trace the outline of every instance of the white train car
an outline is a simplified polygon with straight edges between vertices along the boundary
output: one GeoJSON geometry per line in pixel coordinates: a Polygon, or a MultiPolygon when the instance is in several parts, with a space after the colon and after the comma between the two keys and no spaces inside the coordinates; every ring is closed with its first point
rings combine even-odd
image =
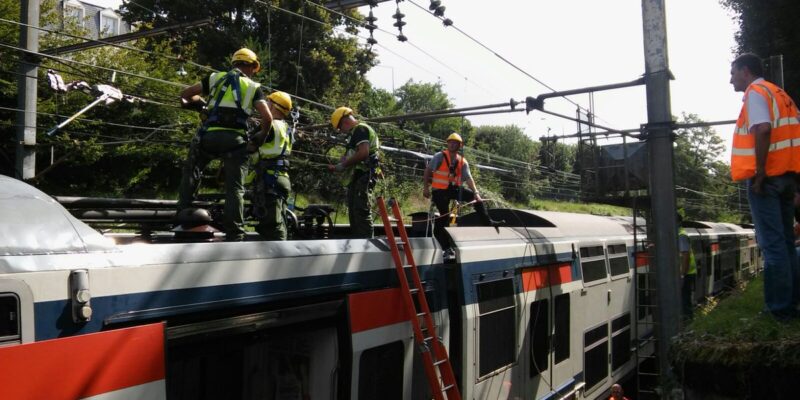
{"type": "MultiPolygon", "coordinates": [[[[49,196],[21,182],[0,176],[0,335],[0,398],[19,399],[394,399],[403,400],[432,398],[415,346],[411,326],[399,292],[394,265],[385,239],[336,239],[277,242],[135,243],[128,236],[102,235],[75,218],[49,196]]],[[[635,272],[649,270],[647,259],[635,243],[630,219],[534,211],[495,210],[509,225],[500,229],[470,226],[477,217],[464,216],[459,227],[447,228],[456,250],[456,260],[443,261],[441,246],[431,237],[410,238],[439,334],[448,348],[463,399],[592,399],[604,397],[612,383],[626,379],[636,367],[632,348],[647,335],[652,316],[636,308],[635,285],[650,285],[635,272]]]]}

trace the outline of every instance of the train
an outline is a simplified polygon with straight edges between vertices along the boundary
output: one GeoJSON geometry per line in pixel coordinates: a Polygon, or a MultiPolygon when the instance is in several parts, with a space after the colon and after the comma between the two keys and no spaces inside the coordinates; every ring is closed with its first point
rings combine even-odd
{"type": "MultiPolygon", "coordinates": [[[[98,231],[77,218],[52,197],[23,182],[0,175],[0,399],[431,399],[431,389],[423,371],[386,237],[352,239],[336,237],[282,241],[261,241],[253,236],[242,242],[172,240],[174,232],[144,235],[98,231]]],[[[412,229],[409,240],[440,339],[446,345],[463,399],[594,399],[606,396],[612,384],[632,377],[644,355],[652,355],[653,313],[646,305],[654,288],[643,219],[528,210],[492,209],[492,218],[506,220],[502,227],[483,227],[473,213],[460,218],[457,226],[446,228],[456,256],[444,259],[442,246],[422,229],[412,229]]],[[[752,227],[718,223],[684,221],[698,264],[697,301],[758,272],[761,262],[752,227]]]]}

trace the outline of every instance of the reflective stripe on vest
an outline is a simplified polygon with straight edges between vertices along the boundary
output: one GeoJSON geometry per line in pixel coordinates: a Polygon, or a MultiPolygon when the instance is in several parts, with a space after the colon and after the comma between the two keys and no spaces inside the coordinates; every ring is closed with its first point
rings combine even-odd
{"type": "MultiPolygon", "coordinates": [[[[237,94],[233,88],[223,82],[218,81],[224,80],[230,72],[217,72],[209,76],[209,99],[211,99],[208,106],[210,114],[214,107],[237,109],[238,107],[236,101],[237,94]],[[220,90],[223,91],[223,95],[217,106],[214,100],[220,90]]],[[[253,99],[260,84],[253,81],[246,76],[240,75],[239,81],[241,96],[240,102],[242,111],[247,115],[251,115],[253,109],[252,105],[253,99]]],[[[208,131],[215,130],[226,129],[228,128],[210,127],[208,131]]]]}
{"type": "Polygon", "coordinates": [[[792,100],[780,87],[766,81],[750,84],[745,92],[745,99],[734,133],[731,156],[731,175],[733,180],[737,181],[754,177],[756,168],[755,145],[755,136],[749,132],[749,117],[747,113],[747,98],[754,91],[764,97],[769,107],[771,129],[769,151],[766,163],[766,176],[778,176],[790,172],[800,172],[800,124],[797,108],[792,100]]]}
{"type": "MultiPolygon", "coordinates": [[[[689,242],[689,267],[686,275],[697,275],[697,270],[695,258],[693,252],[691,248],[691,242],[689,242]]],[[[688,235],[684,229],[684,228],[680,227],[678,233],[679,237],[682,236],[686,236],[688,241],[688,235]]]]}
{"type": "MultiPolygon", "coordinates": [[[[273,141],[266,142],[259,147],[258,151],[250,156],[250,161],[252,166],[256,166],[259,161],[287,157],[291,154],[292,144],[288,134],[288,124],[283,120],[273,120],[271,127],[273,133],[273,141]]],[[[283,176],[288,176],[288,172],[285,168],[277,173],[283,176]]],[[[274,169],[269,169],[265,171],[268,174],[274,174],[274,169]]],[[[245,182],[249,182],[252,178],[248,177],[245,182]]]]}
{"type": "Polygon", "coordinates": [[[448,151],[442,151],[443,157],[441,164],[433,173],[431,187],[434,189],[447,189],[451,184],[457,187],[461,185],[461,176],[464,159],[460,154],[456,154],[455,167],[451,175],[451,162],[448,156],[448,151]]]}

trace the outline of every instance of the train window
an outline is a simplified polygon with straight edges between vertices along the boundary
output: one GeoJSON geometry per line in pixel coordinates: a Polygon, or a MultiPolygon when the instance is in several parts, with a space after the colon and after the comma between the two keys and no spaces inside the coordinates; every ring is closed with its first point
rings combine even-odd
{"type": "Polygon", "coordinates": [[[554,365],[569,358],[570,346],[570,297],[568,292],[555,297],[554,302],[554,333],[553,337],[554,357],[554,365]]]}
{"type": "Polygon", "coordinates": [[[609,254],[627,254],[626,244],[617,244],[615,245],[610,245],[608,246],[609,254]]]}
{"type": "Polygon", "coordinates": [[[545,299],[531,303],[530,308],[530,318],[529,329],[531,354],[530,355],[531,361],[530,376],[534,377],[548,369],[549,335],[548,300],[545,299]]]}
{"type": "Polygon", "coordinates": [[[17,296],[12,294],[0,294],[0,343],[16,341],[20,341],[19,300],[17,296]]]}
{"type": "Polygon", "coordinates": [[[582,247],[580,250],[581,257],[589,257],[602,256],[604,255],[603,248],[602,246],[590,246],[588,247],[582,247]]]}
{"type": "Polygon", "coordinates": [[[359,399],[386,399],[401,400],[403,392],[403,379],[404,347],[402,341],[397,341],[366,350],[361,354],[359,369],[359,399]]]}
{"type": "Polygon", "coordinates": [[[630,268],[629,265],[629,260],[627,255],[619,257],[609,258],[609,265],[610,271],[612,276],[616,276],[623,275],[628,273],[630,268]]]}
{"type": "Polygon", "coordinates": [[[585,332],[584,337],[584,370],[585,384],[588,391],[606,378],[608,374],[608,347],[607,326],[605,324],[585,332]]]}
{"type": "Polygon", "coordinates": [[[584,282],[590,282],[606,278],[606,268],[604,259],[598,260],[581,262],[584,282]]]}
{"type": "Polygon", "coordinates": [[[513,279],[509,278],[485,283],[476,284],[479,306],[479,374],[483,376],[513,363],[515,359],[515,327],[514,290],[513,279]]]}
{"type": "Polygon", "coordinates": [[[612,371],[617,370],[630,360],[631,356],[630,346],[631,340],[631,328],[630,330],[631,321],[630,314],[625,314],[612,321],[612,336],[611,353],[612,371]]]}

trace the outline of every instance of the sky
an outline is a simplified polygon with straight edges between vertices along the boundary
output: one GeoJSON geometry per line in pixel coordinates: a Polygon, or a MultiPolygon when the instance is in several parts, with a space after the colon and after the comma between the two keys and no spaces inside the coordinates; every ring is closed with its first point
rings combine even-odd
{"type": "MultiPolygon", "coordinates": [[[[636,80],[644,74],[641,0],[491,0],[442,0],[446,15],[459,28],[520,68],[556,90],[565,90],[636,80]]],[[[430,0],[410,0],[399,2],[400,11],[406,15],[403,32],[412,44],[399,42],[395,36],[376,30],[374,34],[379,43],[374,48],[381,63],[366,75],[373,85],[390,91],[401,86],[410,79],[419,82],[440,82],[457,108],[505,102],[511,98],[518,100],[550,91],[452,28],[445,28],[440,21],[410,2],[427,7],[430,0]]],[[[737,26],[734,17],[715,0],[666,0],[669,65],[675,79],[670,86],[673,115],[680,116],[682,112],[694,113],[707,122],[735,119],[741,106],[741,95],[734,92],[729,82],[730,64],[734,57],[737,26]]],[[[647,121],[645,90],[643,86],[595,93],[594,110],[598,124],[618,129],[636,128],[647,121]]],[[[518,125],[533,139],[545,135],[568,135],[577,132],[576,123],[536,112],[527,115],[519,113],[469,117],[473,125],[518,125]]],[[[379,28],[396,34],[393,17],[398,5],[394,1],[382,2],[374,10],[379,28]]],[[[545,109],[574,117],[576,106],[563,99],[555,98],[545,101],[545,109]]],[[[727,143],[732,125],[716,127],[717,132],[727,143]]],[[[569,98],[585,107],[589,107],[589,95],[580,95],[569,98]]],[[[359,10],[365,15],[370,11],[367,6],[359,10]]]]}

